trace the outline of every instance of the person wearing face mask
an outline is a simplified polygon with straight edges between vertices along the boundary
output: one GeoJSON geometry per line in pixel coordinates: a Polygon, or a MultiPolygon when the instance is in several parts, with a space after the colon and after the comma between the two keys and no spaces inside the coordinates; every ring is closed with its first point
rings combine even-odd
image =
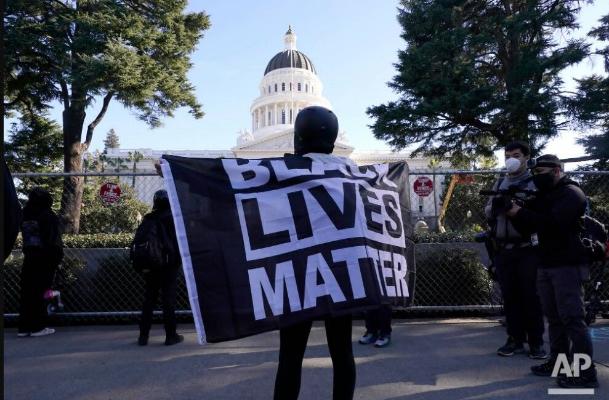
{"type": "MultiPolygon", "coordinates": [[[[506,320],[507,342],[496,351],[499,356],[509,356],[525,352],[524,343],[528,342],[529,351],[528,356],[534,359],[543,359],[548,356],[543,347],[543,335],[544,329],[543,316],[536,286],[537,268],[539,261],[538,253],[531,239],[531,235],[523,235],[516,230],[505,213],[505,203],[500,195],[489,199],[485,209],[485,213],[492,228],[491,232],[498,248],[493,261],[502,293],[506,320]]],[[[530,156],[530,149],[527,143],[516,141],[505,146],[506,169],[508,173],[495,184],[494,190],[507,190],[513,187],[529,191],[535,190],[531,174],[526,167],[530,156]]],[[[521,197],[525,194],[515,194],[521,197]]]]}
{"type": "MultiPolygon", "coordinates": [[[[551,376],[558,356],[563,353],[570,359],[576,353],[588,355],[592,361],[593,353],[593,346],[587,326],[584,319],[583,283],[589,276],[589,266],[584,248],[579,238],[580,218],[584,215],[587,204],[586,196],[576,183],[563,174],[561,161],[554,155],[544,155],[536,159],[533,169],[533,180],[538,189],[538,196],[524,208],[515,203],[506,213],[516,228],[523,232],[534,232],[538,234],[540,258],[541,262],[538,271],[537,285],[544,313],[548,321],[551,354],[548,362],[530,368],[534,374],[542,376],[551,376]]],[[[558,385],[568,388],[591,388],[598,387],[596,370],[593,362],[590,367],[582,370],[579,377],[558,376],[558,385]]]]}

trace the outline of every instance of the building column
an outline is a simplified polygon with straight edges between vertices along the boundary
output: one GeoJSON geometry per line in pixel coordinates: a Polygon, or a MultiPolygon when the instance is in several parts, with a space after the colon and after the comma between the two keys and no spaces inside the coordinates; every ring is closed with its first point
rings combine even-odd
{"type": "Polygon", "coordinates": [[[275,122],[274,125],[278,125],[279,123],[277,116],[277,111],[278,107],[276,103],[274,105],[274,118],[275,122]]]}

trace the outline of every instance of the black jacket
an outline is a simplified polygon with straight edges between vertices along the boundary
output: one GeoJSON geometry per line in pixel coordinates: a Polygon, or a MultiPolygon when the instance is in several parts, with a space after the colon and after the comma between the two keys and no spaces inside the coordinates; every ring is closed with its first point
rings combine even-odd
{"type": "Polygon", "coordinates": [[[10,255],[20,229],[22,213],[21,207],[19,203],[11,174],[3,158],[2,158],[4,197],[4,246],[3,250],[4,260],[10,255]]]}
{"type": "Polygon", "coordinates": [[[162,207],[164,208],[154,209],[143,217],[146,219],[158,219],[163,227],[164,234],[167,235],[168,243],[165,243],[167,247],[166,248],[170,255],[170,267],[177,267],[181,265],[181,259],[178,246],[176,233],[171,210],[168,208],[162,207]]]}
{"type": "Polygon", "coordinates": [[[585,264],[587,260],[586,254],[579,238],[580,226],[580,217],[584,215],[587,203],[586,197],[576,182],[564,177],[550,191],[542,192],[524,208],[520,209],[512,220],[515,227],[524,234],[529,235],[537,232],[541,257],[542,267],[548,267],[585,264]]]}
{"type": "Polygon", "coordinates": [[[22,232],[23,240],[23,252],[26,257],[30,256],[41,257],[51,265],[56,266],[63,260],[63,244],[59,227],[59,219],[51,208],[39,208],[28,204],[24,207],[23,214],[22,232]],[[31,234],[26,233],[26,227],[32,227],[31,222],[35,222],[34,235],[39,237],[39,246],[28,246],[27,236],[31,234]]]}

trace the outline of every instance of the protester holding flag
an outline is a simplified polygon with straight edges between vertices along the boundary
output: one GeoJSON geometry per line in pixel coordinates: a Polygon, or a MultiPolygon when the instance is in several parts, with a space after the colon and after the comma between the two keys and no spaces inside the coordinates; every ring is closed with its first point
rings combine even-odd
{"type": "Polygon", "coordinates": [[[169,195],[189,297],[199,343],[215,343],[280,329],[279,363],[275,385],[275,399],[298,399],[303,359],[313,320],[324,320],[334,371],[333,399],[353,399],[356,373],[352,349],[352,313],[376,309],[381,304],[396,302],[407,306],[414,292],[414,244],[408,238],[412,230],[409,199],[404,182],[408,182],[408,165],[403,162],[359,166],[345,158],[332,155],[338,131],[338,121],[330,110],[319,107],[309,107],[300,112],[295,122],[294,148],[296,154],[277,158],[255,159],[224,158],[220,159],[192,158],[163,155],[160,166],[169,195]]]}
{"type": "MultiPolygon", "coordinates": [[[[307,157],[319,162],[354,164],[351,160],[341,157],[331,155],[338,132],[338,121],[333,111],[317,106],[312,106],[302,109],[297,115],[294,126],[294,149],[296,155],[307,157]]],[[[339,400],[353,399],[356,379],[356,372],[352,346],[352,314],[347,314],[342,316],[332,317],[325,319],[326,334],[334,371],[333,384],[333,400],[339,400]]],[[[279,362],[276,376],[274,400],[286,400],[297,399],[300,391],[302,364],[309,334],[312,326],[312,320],[280,329],[280,339],[279,362]]]]}

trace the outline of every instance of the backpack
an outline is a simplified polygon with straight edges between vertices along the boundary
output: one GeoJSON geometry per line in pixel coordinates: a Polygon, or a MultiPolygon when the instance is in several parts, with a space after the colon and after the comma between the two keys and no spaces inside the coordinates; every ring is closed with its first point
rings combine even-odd
{"type": "Polygon", "coordinates": [[[134,270],[139,273],[150,271],[159,271],[171,265],[175,262],[175,248],[159,217],[149,213],[144,219],[136,231],[135,236],[130,249],[130,258],[132,262],[134,270]]]}
{"type": "Polygon", "coordinates": [[[43,247],[43,241],[41,235],[39,222],[36,220],[27,220],[22,223],[21,227],[23,244],[23,249],[35,248],[39,249],[43,247]]]}
{"type": "Polygon", "coordinates": [[[587,214],[584,214],[580,220],[580,230],[579,237],[587,255],[592,262],[604,262],[609,260],[609,236],[607,228],[604,224],[587,214]]]}

